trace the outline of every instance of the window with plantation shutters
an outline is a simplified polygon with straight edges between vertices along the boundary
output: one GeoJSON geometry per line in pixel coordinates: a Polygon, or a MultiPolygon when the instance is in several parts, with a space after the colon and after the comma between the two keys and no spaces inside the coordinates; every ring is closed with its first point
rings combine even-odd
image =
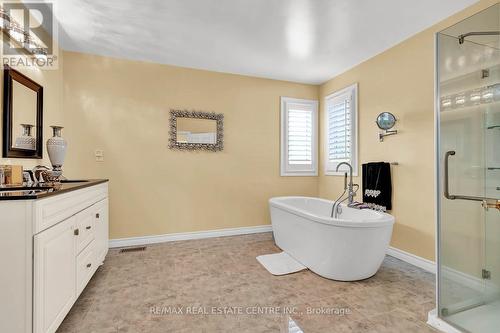
{"type": "Polygon", "coordinates": [[[318,102],[315,100],[307,100],[283,97],[281,99],[281,176],[316,176],[318,163],[317,158],[317,114],[318,102]]]}
{"type": "Polygon", "coordinates": [[[342,166],[338,173],[336,170],[337,165],[342,162],[346,162],[352,165],[353,169],[353,174],[357,175],[358,166],[357,165],[357,83],[330,95],[325,98],[325,106],[324,110],[325,116],[325,150],[324,154],[325,158],[325,174],[332,175],[343,174],[347,169],[342,166]]]}

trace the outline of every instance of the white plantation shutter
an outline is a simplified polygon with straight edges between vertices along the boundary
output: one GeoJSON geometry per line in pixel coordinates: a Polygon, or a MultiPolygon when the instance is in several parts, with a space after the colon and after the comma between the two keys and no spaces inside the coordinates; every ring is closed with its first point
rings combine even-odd
{"type": "Polygon", "coordinates": [[[328,155],[330,160],[348,160],[350,157],[351,149],[351,127],[350,104],[350,95],[344,95],[330,103],[327,108],[328,116],[328,124],[329,128],[328,131],[329,135],[328,146],[328,155]]]}
{"type": "MultiPolygon", "coordinates": [[[[356,106],[357,92],[357,85],[352,85],[325,98],[325,122],[326,126],[325,163],[325,174],[338,174],[335,170],[337,165],[342,162],[349,162],[353,167],[353,173],[357,175],[357,166],[356,137],[357,127],[356,118],[357,110],[356,106]]],[[[340,173],[343,174],[345,168],[342,168],[340,173]]]]}
{"type": "Polygon", "coordinates": [[[287,147],[288,151],[288,163],[293,164],[312,165],[312,152],[313,146],[312,142],[313,134],[313,118],[311,110],[304,110],[299,107],[295,107],[292,105],[288,111],[288,143],[287,147]]]}
{"type": "Polygon", "coordinates": [[[292,98],[282,97],[281,102],[282,106],[281,113],[281,176],[298,176],[317,175],[317,101],[296,99],[292,98]]]}

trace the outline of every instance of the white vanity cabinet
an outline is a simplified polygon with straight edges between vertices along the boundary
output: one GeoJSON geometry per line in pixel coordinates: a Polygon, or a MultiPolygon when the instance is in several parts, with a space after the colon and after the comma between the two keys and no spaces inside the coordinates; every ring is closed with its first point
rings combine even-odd
{"type": "Polygon", "coordinates": [[[106,182],[34,200],[0,201],[0,256],[3,266],[0,276],[0,332],[21,332],[48,333],[55,332],[97,269],[103,262],[108,250],[108,187],[106,182]],[[14,253],[12,259],[7,252],[14,253]],[[13,271],[8,270],[9,265],[13,267],[13,271]],[[3,296],[13,296],[15,300],[3,296]]]}

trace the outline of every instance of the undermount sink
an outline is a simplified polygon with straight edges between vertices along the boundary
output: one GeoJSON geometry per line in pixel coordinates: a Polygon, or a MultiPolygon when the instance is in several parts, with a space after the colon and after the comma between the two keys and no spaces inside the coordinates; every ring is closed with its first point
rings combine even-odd
{"type": "Polygon", "coordinates": [[[59,182],[64,183],[74,183],[89,182],[89,180],[62,180],[59,182]]]}
{"type": "Polygon", "coordinates": [[[45,191],[53,189],[53,187],[51,186],[9,186],[7,187],[0,187],[0,192],[15,191],[37,191],[42,192],[40,191],[45,191]]]}
{"type": "Polygon", "coordinates": [[[46,187],[42,189],[40,188],[36,189],[30,188],[21,188],[17,189],[7,188],[2,188],[0,189],[0,193],[13,193],[26,192],[26,194],[36,194],[38,193],[50,191],[52,188],[46,187]]]}
{"type": "MultiPolygon", "coordinates": [[[[13,191],[45,191],[54,189],[54,186],[50,185],[46,184],[48,185],[29,186],[15,185],[9,185],[4,187],[0,187],[0,192],[13,191]]],[[[61,180],[60,183],[82,183],[89,182],[89,180],[61,180]]]]}

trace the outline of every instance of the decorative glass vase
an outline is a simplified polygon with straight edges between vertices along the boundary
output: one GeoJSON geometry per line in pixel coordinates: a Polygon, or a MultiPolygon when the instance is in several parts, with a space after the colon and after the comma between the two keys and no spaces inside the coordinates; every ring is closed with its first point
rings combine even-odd
{"type": "Polygon", "coordinates": [[[47,142],[47,149],[50,160],[54,171],[62,171],[62,166],[64,162],[65,157],[67,148],[67,143],[65,139],[61,137],[61,130],[64,128],[60,126],[50,126],[53,130],[53,136],[47,142]]]}
{"type": "Polygon", "coordinates": [[[17,137],[15,143],[14,147],[19,149],[32,150],[36,150],[36,139],[31,135],[31,131],[34,126],[35,125],[27,124],[20,124],[23,129],[23,131],[22,136],[17,137]]]}

